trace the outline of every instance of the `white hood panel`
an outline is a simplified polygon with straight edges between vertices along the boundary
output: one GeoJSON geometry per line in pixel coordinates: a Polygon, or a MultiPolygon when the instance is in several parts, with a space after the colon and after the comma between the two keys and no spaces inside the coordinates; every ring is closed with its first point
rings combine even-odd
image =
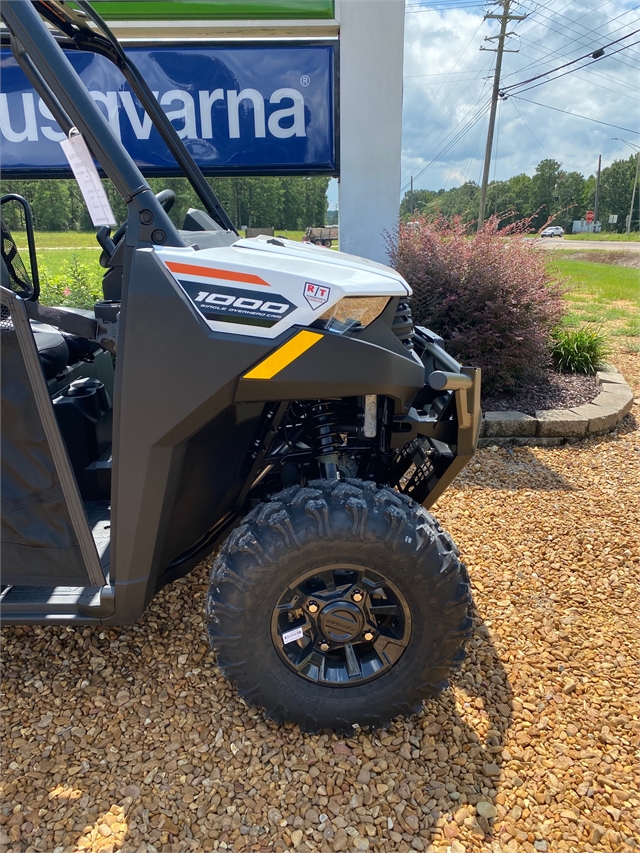
{"type": "Polygon", "coordinates": [[[279,238],[258,237],[238,241],[230,246],[198,250],[191,248],[156,248],[156,252],[183,290],[204,316],[209,326],[216,331],[270,338],[276,337],[292,325],[309,326],[343,297],[366,296],[407,296],[412,292],[402,277],[392,269],[351,255],[279,238]]]}

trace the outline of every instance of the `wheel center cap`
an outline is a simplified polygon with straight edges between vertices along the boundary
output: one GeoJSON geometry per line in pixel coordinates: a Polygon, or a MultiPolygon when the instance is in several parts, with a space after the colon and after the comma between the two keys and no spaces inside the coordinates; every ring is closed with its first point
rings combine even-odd
{"type": "Polygon", "coordinates": [[[351,602],[341,600],[332,603],[323,608],[319,620],[320,628],[325,637],[335,642],[347,643],[360,634],[364,623],[362,614],[359,608],[351,602]]]}

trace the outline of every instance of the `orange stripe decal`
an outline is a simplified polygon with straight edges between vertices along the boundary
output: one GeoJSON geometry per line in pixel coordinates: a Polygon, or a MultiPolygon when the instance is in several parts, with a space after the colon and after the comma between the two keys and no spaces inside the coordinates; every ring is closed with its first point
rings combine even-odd
{"type": "Polygon", "coordinates": [[[170,261],[166,261],[166,265],[172,272],[218,279],[234,281],[269,287],[269,283],[258,276],[251,274],[200,266],[170,261]]]}

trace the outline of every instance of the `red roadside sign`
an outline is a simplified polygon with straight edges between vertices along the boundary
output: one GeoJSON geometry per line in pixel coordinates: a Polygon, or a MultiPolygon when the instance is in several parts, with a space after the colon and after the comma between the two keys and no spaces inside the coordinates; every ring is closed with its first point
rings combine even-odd
{"type": "Polygon", "coordinates": [[[594,219],[594,211],[587,211],[585,217],[586,221],[591,223],[594,219]]]}

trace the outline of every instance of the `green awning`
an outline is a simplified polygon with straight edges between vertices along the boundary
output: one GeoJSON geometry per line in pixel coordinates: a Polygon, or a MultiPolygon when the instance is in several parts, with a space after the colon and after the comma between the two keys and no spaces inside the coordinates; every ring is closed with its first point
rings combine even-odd
{"type": "Polygon", "coordinates": [[[168,0],[92,0],[92,5],[105,20],[132,21],[189,20],[294,20],[333,19],[335,15],[335,0],[168,0]]]}

